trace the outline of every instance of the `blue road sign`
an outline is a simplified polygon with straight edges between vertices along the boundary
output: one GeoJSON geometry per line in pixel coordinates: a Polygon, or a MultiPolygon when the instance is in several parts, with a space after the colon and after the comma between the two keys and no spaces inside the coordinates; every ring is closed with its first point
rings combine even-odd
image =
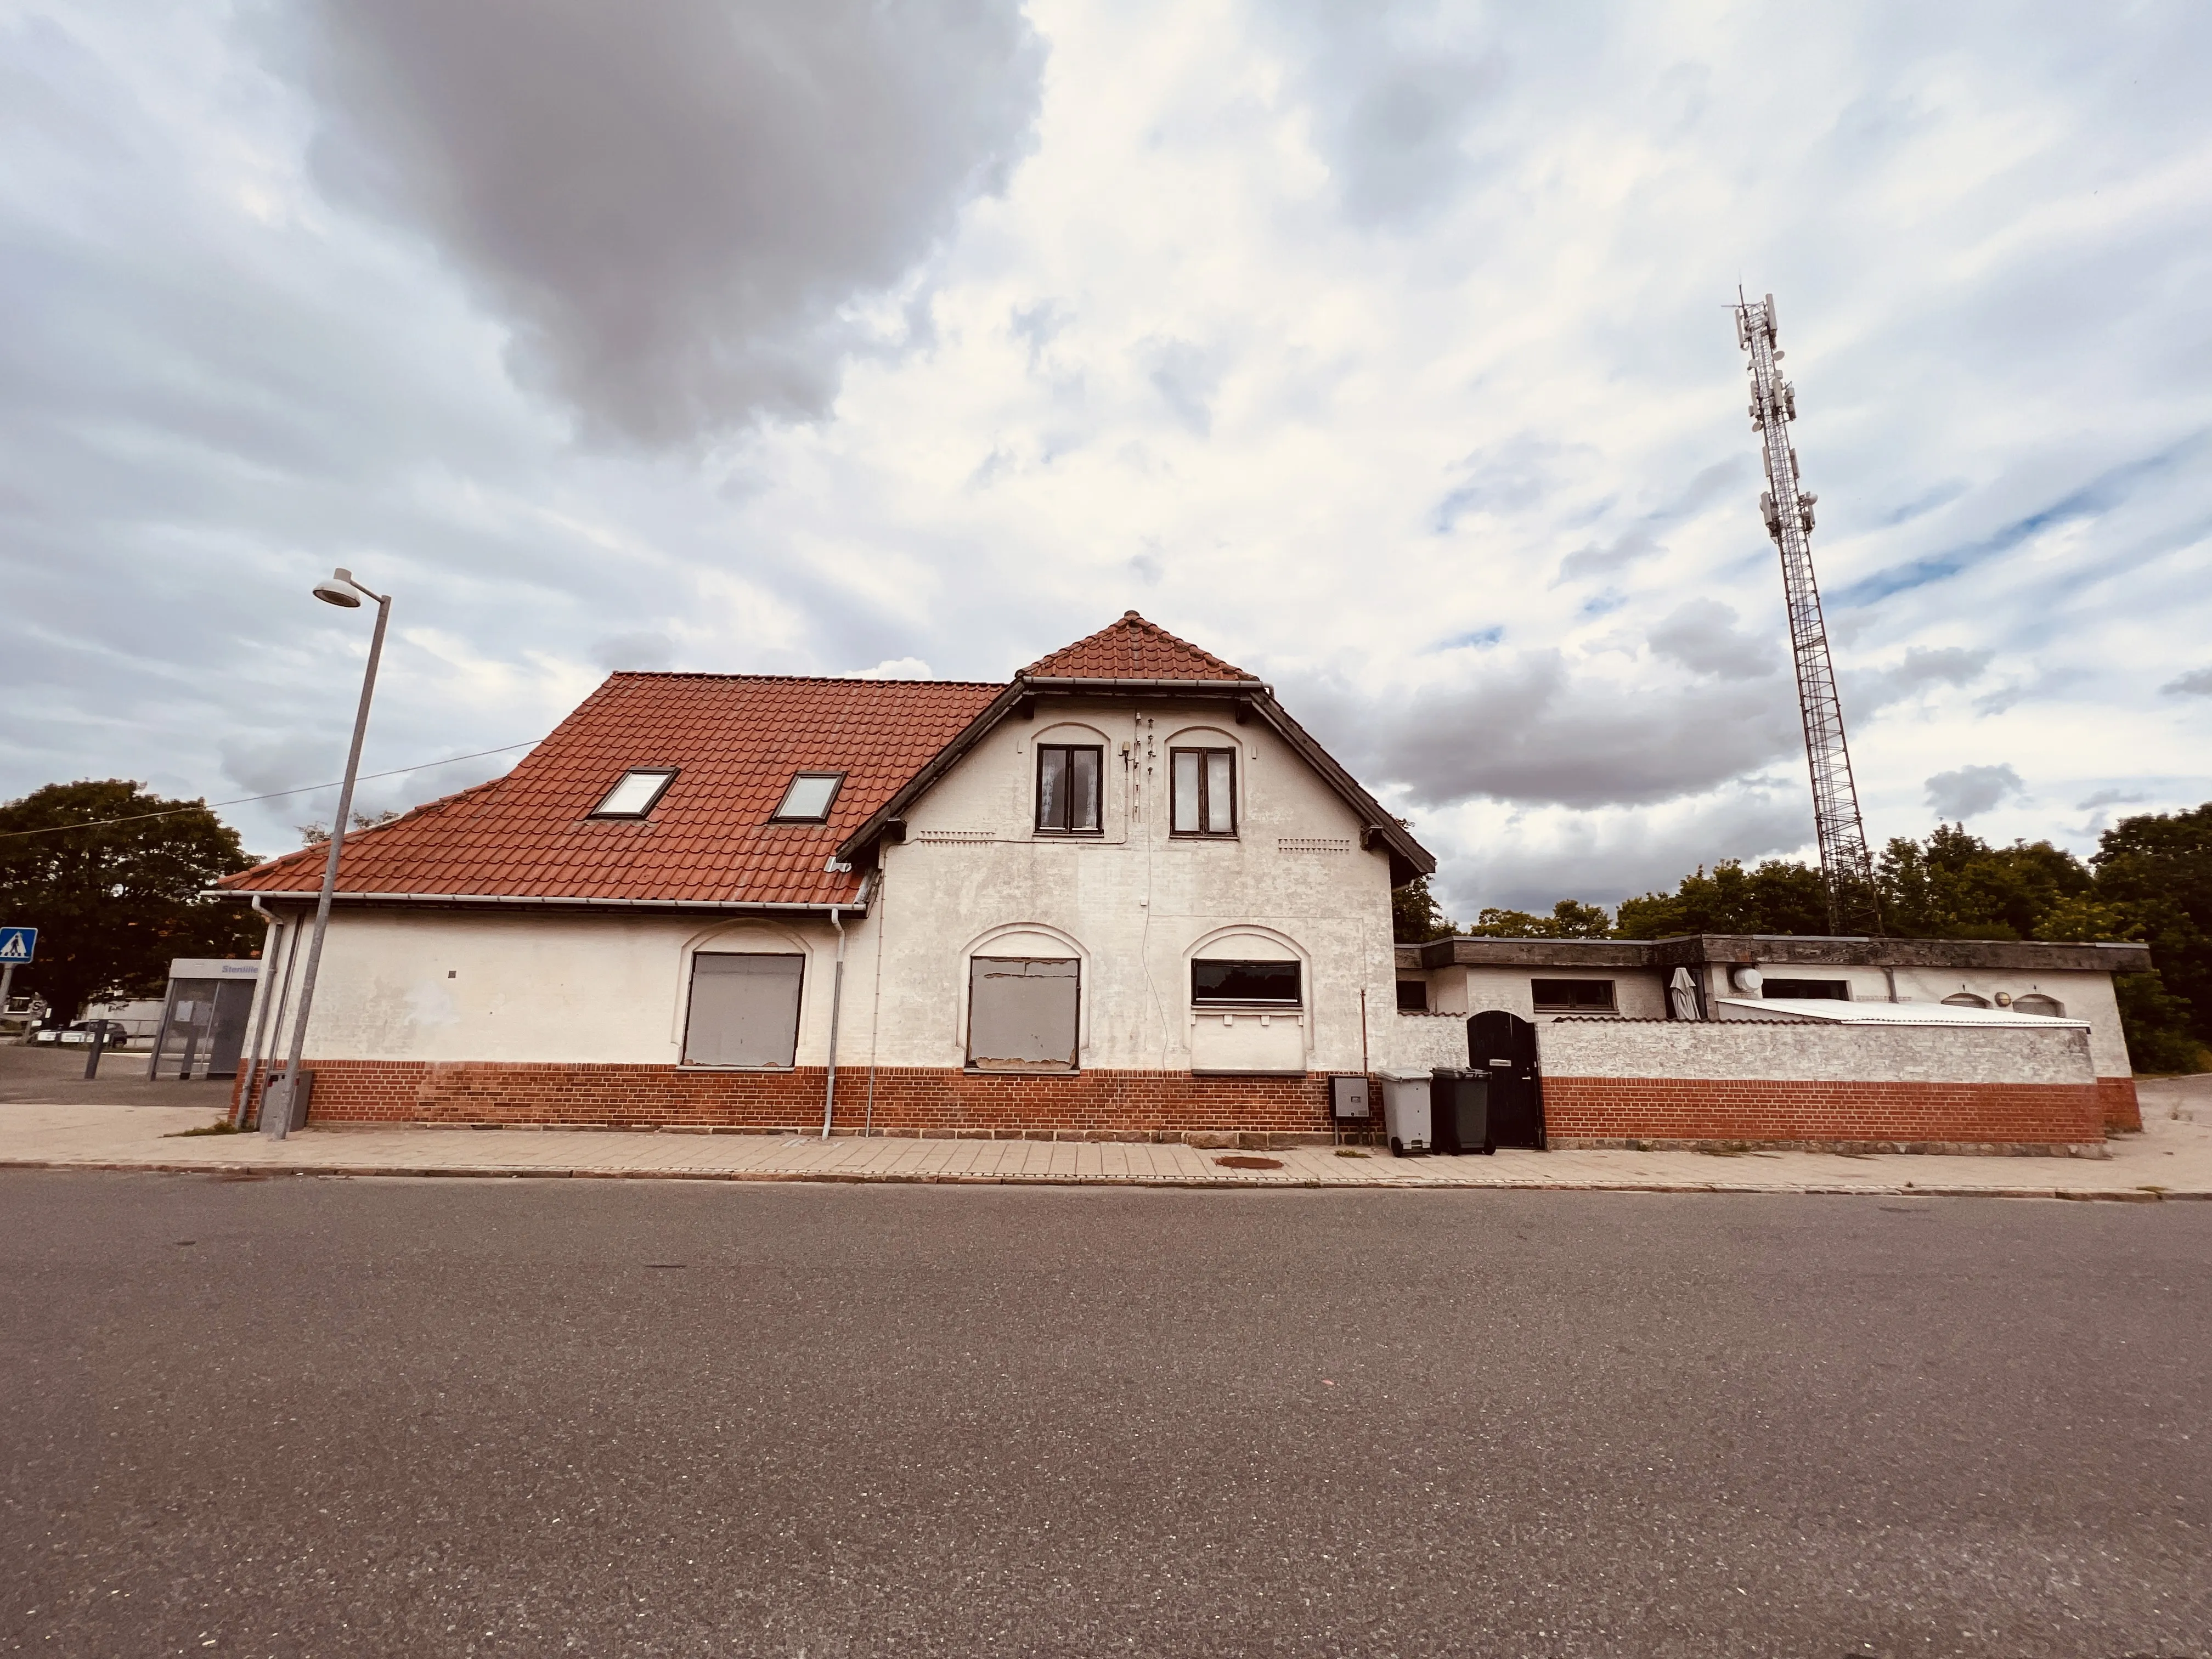
{"type": "Polygon", "coordinates": [[[0,927],[0,963],[21,964],[30,963],[34,957],[38,931],[35,927],[0,927]]]}

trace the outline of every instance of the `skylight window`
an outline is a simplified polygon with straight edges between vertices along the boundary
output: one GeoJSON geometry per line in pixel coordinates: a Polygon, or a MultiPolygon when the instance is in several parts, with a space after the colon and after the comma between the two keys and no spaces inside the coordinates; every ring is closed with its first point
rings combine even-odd
{"type": "Polygon", "coordinates": [[[774,822],[825,822],[842,781],[843,774],[800,773],[794,775],[774,817],[774,822]]]}
{"type": "Polygon", "coordinates": [[[639,769],[628,770],[589,816],[603,818],[643,818],[653,810],[677,775],[676,769],[639,769]]]}

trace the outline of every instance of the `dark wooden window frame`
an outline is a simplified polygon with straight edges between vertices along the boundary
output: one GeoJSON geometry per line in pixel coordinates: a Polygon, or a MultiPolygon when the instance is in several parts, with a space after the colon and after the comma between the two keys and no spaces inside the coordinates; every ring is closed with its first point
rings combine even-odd
{"type": "Polygon", "coordinates": [[[1033,791],[1033,823],[1035,833],[1045,836],[1098,836],[1103,833],[1105,785],[1104,746],[1097,744],[1037,744],[1033,791]],[[1079,827],[1066,823],[1050,825],[1044,821],[1045,756],[1052,751],[1069,755],[1066,775],[1070,783],[1066,805],[1070,818],[1074,814],[1073,755],[1086,751],[1097,757],[1098,823],[1079,827]]]}
{"type": "Polygon", "coordinates": [[[802,769],[793,773],[787,783],[786,788],[769,821],[773,823],[799,824],[820,824],[827,823],[839,797],[848,774],[842,771],[834,772],[824,769],[802,769]],[[820,815],[785,816],[781,808],[801,779],[826,779],[833,781],[833,787],[820,815]]]}
{"type": "Polygon", "coordinates": [[[1611,979],[1531,979],[1532,1000],[1535,1012],[1547,1013],[1615,1013],[1619,1012],[1617,982],[1611,979]],[[1601,1004],[1590,1000],[1547,1001],[1536,988],[1559,985],[1602,988],[1606,1000],[1601,1004]]]}
{"type": "Polygon", "coordinates": [[[1240,823],[1237,779],[1237,750],[1233,747],[1213,745],[1170,748],[1170,833],[1174,838],[1223,840],[1238,838],[1240,823]],[[1230,787],[1230,828],[1214,830],[1206,827],[1211,818],[1209,769],[1204,757],[1220,754],[1229,757],[1230,787]],[[1180,789],[1176,758],[1186,754],[1201,757],[1198,769],[1197,830],[1176,829],[1180,789]]]}

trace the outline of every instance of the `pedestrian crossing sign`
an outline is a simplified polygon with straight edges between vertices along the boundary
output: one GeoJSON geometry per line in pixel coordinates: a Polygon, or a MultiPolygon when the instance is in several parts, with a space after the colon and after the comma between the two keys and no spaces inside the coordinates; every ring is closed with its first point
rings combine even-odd
{"type": "Polygon", "coordinates": [[[30,963],[34,957],[38,932],[36,928],[16,927],[0,927],[0,963],[20,964],[30,963]]]}

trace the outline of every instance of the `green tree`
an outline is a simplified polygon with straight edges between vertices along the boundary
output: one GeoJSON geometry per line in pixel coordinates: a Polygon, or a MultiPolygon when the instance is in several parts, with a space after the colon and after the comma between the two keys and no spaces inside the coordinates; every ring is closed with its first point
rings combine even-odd
{"type": "Polygon", "coordinates": [[[2152,951],[2164,993],[2189,1005],[2187,1028],[2195,1042],[2212,1044],[2212,802],[2171,814],[2147,814],[2122,820],[2102,835],[2099,851],[2093,857],[2096,898],[2126,915],[2152,951]]]}
{"type": "Polygon", "coordinates": [[[1876,874],[1885,922],[1891,932],[1908,937],[2007,939],[2029,939],[2044,916],[2063,900],[2087,896],[2095,884],[2089,868],[2073,854],[2045,841],[1995,848],[1956,824],[1939,824],[1924,842],[1893,838],[1878,860],[1876,874]]]}
{"type": "Polygon", "coordinates": [[[1486,908],[1480,912],[1478,921],[1466,931],[1473,937],[1598,939],[1612,937],[1612,916],[1604,908],[1566,898],[1557,902],[1548,917],[1512,909],[1486,908]]]}
{"type": "Polygon", "coordinates": [[[1738,860],[1723,860],[1708,873],[1703,866],[1683,880],[1674,893],[1652,893],[1624,901],[1620,906],[1616,930],[1620,937],[1647,939],[1702,933],[1826,934],[1828,931],[1826,889],[1818,871],[1796,862],[1769,860],[1747,872],[1738,860]]]}
{"type": "Polygon", "coordinates": [[[1419,876],[1392,891],[1394,941],[1401,944],[1420,943],[1455,934],[1457,925],[1445,915],[1429,888],[1427,876],[1419,876]]]}
{"type": "Polygon", "coordinates": [[[73,1018],[88,1000],[107,994],[158,995],[171,957],[243,956],[258,947],[262,928],[241,904],[199,897],[217,878],[250,866],[235,831],[222,823],[203,803],[159,799],[125,780],[52,784],[0,807],[0,923],[34,926],[40,930],[37,960],[15,975],[15,988],[41,994],[57,1015],[73,1018]]]}

